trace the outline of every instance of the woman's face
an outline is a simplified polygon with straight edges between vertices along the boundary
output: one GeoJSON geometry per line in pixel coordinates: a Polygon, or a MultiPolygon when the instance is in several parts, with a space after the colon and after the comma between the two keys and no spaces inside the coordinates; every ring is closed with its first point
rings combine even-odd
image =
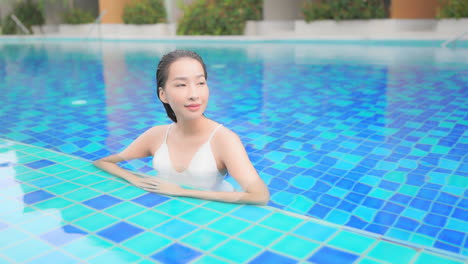
{"type": "Polygon", "coordinates": [[[178,120],[191,120],[202,116],[207,106],[209,95],[209,90],[206,81],[202,65],[196,60],[191,58],[180,58],[171,64],[169,68],[167,81],[163,89],[159,88],[160,97],[163,102],[169,104],[173,110],[178,120]]]}

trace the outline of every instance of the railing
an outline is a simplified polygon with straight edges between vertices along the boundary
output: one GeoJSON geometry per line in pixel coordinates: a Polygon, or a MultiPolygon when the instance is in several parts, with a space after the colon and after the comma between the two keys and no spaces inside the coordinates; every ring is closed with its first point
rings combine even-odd
{"type": "Polygon", "coordinates": [[[107,12],[107,10],[103,10],[103,12],[99,14],[99,15],[91,26],[91,27],[86,37],[86,39],[88,39],[96,26],[96,25],[100,24],[103,17],[107,12]]]}
{"type": "Polygon", "coordinates": [[[465,32],[450,39],[441,44],[441,47],[446,48],[447,48],[450,43],[454,43],[454,46],[456,46],[456,41],[460,39],[466,35],[468,35],[468,31],[465,32]]]}
{"type": "Polygon", "coordinates": [[[23,32],[23,33],[27,34],[31,34],[30,32],[18,18],[13,14],[11,14],[11,17],[12,19],[23,32]]]}

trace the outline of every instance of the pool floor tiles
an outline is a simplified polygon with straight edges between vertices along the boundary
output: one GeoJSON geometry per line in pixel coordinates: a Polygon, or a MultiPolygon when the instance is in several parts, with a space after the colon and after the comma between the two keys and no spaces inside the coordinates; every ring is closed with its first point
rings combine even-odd
{"type": "Polygon", "coordinates": [[[449,264],[466,263],[466,257],[420,245],[401,242],[367,232],[292,213],[268,206],[256,206],[233,204],[178,197],[169,197],[143,191],[99,170],[83,159],[11,141],[1,141],[0,152],[0,263],[214,263],[325,263],[329,264],[364,263],[425,263],[449,264]]]}

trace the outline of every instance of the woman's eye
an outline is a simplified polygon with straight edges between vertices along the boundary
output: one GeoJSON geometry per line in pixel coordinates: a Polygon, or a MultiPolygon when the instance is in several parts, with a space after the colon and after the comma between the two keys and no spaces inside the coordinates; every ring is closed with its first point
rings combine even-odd
{"type": "Polygon", "coordinates": [[[199,85],[204,85],[206,83],[204,82],[199,82],[199,85]]]}
{"type": "Polygon", "coordinates": [[[185,86],[185,84],[176,84],[176,87],[180,87],[185,86]]]}

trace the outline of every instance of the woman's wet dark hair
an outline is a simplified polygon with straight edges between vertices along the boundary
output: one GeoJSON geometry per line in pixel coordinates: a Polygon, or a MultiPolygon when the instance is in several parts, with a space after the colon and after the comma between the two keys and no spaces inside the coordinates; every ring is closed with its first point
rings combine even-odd
{"type": "Polygon", "coordinates": [[[195,52],[187,50],[175,50],[164,55],[161,59],[158,65],[156,73],[157,95],[159,99],[162,103],[165,108],[167,115],[172,121],[177,122],[176,116],[173,110],[170,105],[161,101],[159,93],[160,86],[163,90],[167,81],[169,72],[170,65],[177,60],[181,58],[191,58],[196,60],[202,65],[204,72],[205,78],[207,81],[207,74],[206,67],[204,63],[202,58],[195,52]]]}

